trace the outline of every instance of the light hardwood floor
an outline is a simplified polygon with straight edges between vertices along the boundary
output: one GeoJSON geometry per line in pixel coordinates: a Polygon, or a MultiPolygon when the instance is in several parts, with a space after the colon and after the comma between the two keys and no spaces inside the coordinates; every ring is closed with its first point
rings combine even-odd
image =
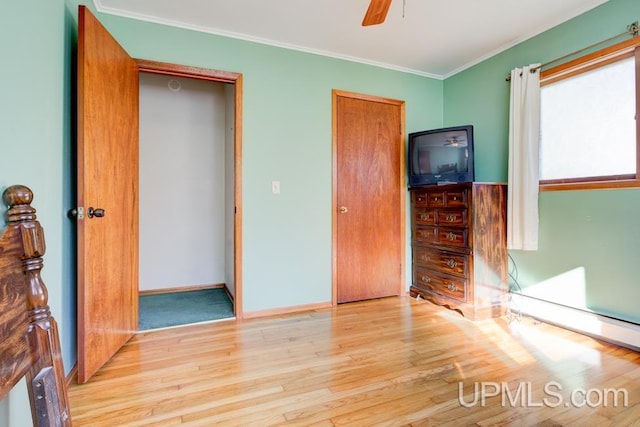
{"type": "Polygon", "coordinates": [[[470,322],[456,313],[423,301],[399,297],[339,305],[337,308],[241,321],[233,320],[137,334],[88,384],[70,386],[70,402],[74,426],[168,426],[172,425],[225,426],[311,425],[460,426],[469,425],[620,426],[640,424],[640,354],[526,318],[470,322]]]}

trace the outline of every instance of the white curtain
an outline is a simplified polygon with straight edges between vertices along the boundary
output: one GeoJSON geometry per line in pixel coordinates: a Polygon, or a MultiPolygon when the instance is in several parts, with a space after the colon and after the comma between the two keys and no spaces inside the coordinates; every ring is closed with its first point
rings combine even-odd
{"type": "Polygon", "coordinates": [[[533,64],[525,67],[512,70],[511,75],[510,115],[509,130],[508,198],[507,203],[507,248],[519,250],[538,250],[538,208],[539,174],[540,105],[540,74],[538,70],[539,64],[533,64]]]}

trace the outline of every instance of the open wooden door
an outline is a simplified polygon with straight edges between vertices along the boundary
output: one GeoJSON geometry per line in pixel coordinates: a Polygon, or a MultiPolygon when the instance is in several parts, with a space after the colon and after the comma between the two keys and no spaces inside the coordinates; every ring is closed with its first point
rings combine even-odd
{"type": "Polygon", "coordinates": [[[340,303],[402,294],[404,282],[405,209],[404,154],[404,102],[383,98],[337,91],[333,92],[334,145],[334,213],[333,217],[334,241],[334,301],[340,303]]]}
{"type": "Polygon", "coordinates": [[[78,19],[78,107],[77,182],[78,318],[78,383],[85,383],[138,330],[138,96],[138,68],[136,62],[129,56],[86,7],[80,5],[78,19]]]}

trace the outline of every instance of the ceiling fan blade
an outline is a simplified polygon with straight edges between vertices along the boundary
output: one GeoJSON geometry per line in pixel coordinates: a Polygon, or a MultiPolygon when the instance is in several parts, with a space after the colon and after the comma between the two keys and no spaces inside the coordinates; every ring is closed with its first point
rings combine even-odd
{"type": "Polygon", "coordinates": [[[391,2],[391,0],[371,0],[368,9],[362,22],[362,26],[367,26],[380,24],[384,22],[386,18],[391,2]]]}

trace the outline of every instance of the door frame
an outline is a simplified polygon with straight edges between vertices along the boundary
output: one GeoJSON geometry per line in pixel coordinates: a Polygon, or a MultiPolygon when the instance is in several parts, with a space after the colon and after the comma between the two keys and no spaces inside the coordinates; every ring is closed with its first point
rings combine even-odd
{"type": "Polygon", "coordinates": [[[405,101],[365,94],[333,89],[332,94],[332,306],[337,306],[337,286],[337,233],[338,203],[337,196],[338,192],[337,187],[338,179],[337,172],[338,168],[337,147],[338,140],[337,123],[337,97],[343,97],[367,101],[394,105],[400,108],[401,144],[398,175],[400,186],[398,190],[399,194],[400,228],[400,257],[401,265],[398,279],[398,295],[406,294],[406,219],[406,155],[405,122],[405,101]]]}
{"type": "Polygon", "coordinates": [[[147,73],[168,75],[215,82],[226,83],[234,85],[234,205],[235,209],[234,224],[234,265],[233,269],[234,283],[234,290],[233,301],[235,318],[239,320],[243,318],[242,289],[242,179],[242,119],[243,77],[242,73],[229,72],[197,67],[155,61],[136,58],[139,73],[143,72],[147,73]]]}

